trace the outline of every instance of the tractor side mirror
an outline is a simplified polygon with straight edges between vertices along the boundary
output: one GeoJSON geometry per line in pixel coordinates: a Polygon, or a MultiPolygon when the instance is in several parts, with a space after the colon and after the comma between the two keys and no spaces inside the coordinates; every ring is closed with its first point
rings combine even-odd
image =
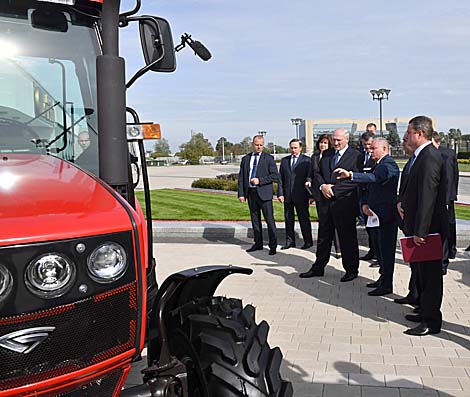
{"type": "Polygon", "coordinates": [[[176,60],[174,46],[169,22],[163,18],[152,16],[143,16],[139,18],[139,26],[142,48],[145,61],[148,68],[155,72],[173,72],[176,68],[176,60]]]}

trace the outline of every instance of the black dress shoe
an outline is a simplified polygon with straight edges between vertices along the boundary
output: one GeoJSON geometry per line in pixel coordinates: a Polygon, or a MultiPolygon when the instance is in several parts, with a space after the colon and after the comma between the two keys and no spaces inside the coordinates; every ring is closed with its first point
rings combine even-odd
{"type": "Polygon", "coordinates": [[[421,315],[407,314],[406,316],[405,314],[405,319],[412,322],[421,323],[423,321],[423,317],[421,315]]]}
{"type": "Polygon", "coordinates": [[[379,268],[380,266],[378,262],[377,261],[373,261],[369,266],[371,268],[379,268]]]}
{"type": "Polygon", "coordinates": [[[311,248],[313,245],[313,243],[307,243],[309,244],[305,244],[300,248],[303,250],[311,248]]]}
{"type": "Polygon", "coordinates": [[[394,299],[394,302],[400,304],[415,304],[417,303],[415,299],[409,298],[411,297],[405,296],[407,297],[399,298],[394,299]]]}
{"type": "Polygon", "coordinates": [[[385,288],[379,287],[369,292],[368,293],[369,296],[382,296],[390,294],[393,292],[391,288],[385,288]]]}
{"type": "Polygon", "coordinates": [[[342,277],[341,277],[340,281],[343,282],[348,282],[353,280],[358,277],[358,274],[352,273],[347,273],[342,277]]]}
{"type": "Polygon", "coordinates": [[[382,281],[379,277],[379,279],[377,281],[366,284],[366,287],[371,288],[377,288],[381,285],[382,281]]]}
{"type": "Polygon", "coordinates": [[[413,313],[420,314],[421,312],[421,308],[419,306],[415,307],[412,311],[413,313]]]}
{"type": "Polygon", "coordinates": [[[287,244],[283,246],[282,245],[281,250],[286,250],[290,248],[294,248],[297,246],[294,244],[287,244]]]}
{"type": "Polygon", "coordinates": [[[365,255],[361,257],[358,258],[361,260],[367,261],[369,260],[376,259],[376,258],[375,254],[369,252],[365,255]]]}
{"type": "Polygon", "coordinates": [[[413,336],[424,336],[430,334],[436,334],[440,333],[440,329],[436,329],[430,328],[425,324],[421,324],[417,326],[418,327],[408,329],[404,331],[405,334],[413,336]]]}
{"type": "Polygon", "coordinates": [[[324,269],[321,268],[316,266],[312,266],[312,267],[309,271],[302,273],[299,274],[300,279],[301,278],[320,277],[324,276],[324,269]]]}
{"type": "Polygon", "coordinates": [[[270,248],[268,255],[275,255],[276,253],[276,248],[270,248]]]}
{"type": "Polygon", "coordinates": [[[258,245],[256,244],[246,250],[246,252],[252,252],[260,250],[263,250],[263,246],[262,245],[258,245]]]}

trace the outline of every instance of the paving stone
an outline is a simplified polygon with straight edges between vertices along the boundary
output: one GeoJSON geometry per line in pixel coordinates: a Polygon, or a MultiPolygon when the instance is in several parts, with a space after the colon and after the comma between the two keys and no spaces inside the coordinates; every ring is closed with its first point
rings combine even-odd
{"type": "Polygon", "coordinates": [[[350,373],[349,376],[349,384],[351,385],[368,386],[385,386],[385,379],[384,375],[378,375],[360,374],[350,373]]]}
{"type": "Polygon", "coordinates": [[[462,387],[458,379],[454,378],[434,377],[422,377],[422,382],[425,388],[437,389],[442,390],[462,390],[462,387]]]}
{"type": "Polygon", "coordinates": [[[381,375],[390,374],[394,375],[396,374],[396,370],[394,365],[387,365],[375,363],[361,363],[360,365],[361,369],[361,373],[372,374],[377,374],[381,375]]]}
{"type": "Polygon", "coordinates": [[[399,389],[400,393],[400,397],[440,397],[438,392],[436,390],[424,389],[411,389],[401,388],[399,389]]]}
{"type": "Polygon", "coordinates": [[[387,387],[410,388],[414,388],[419,389],[423,388],[423,383],[422,385],[421,377],[415,376],[410,376],[390,375],[385,375],[385,381],[387,387]]]}
{"type": "Polygon", "coordinates": [[[466,374],[465,368],[453,367],[439,367],[431,366],[430,368],[433,377],[448,377],[457,378],[461,377],[463,378],[467,377],[467,372],[466,374]]]}
{"type": "Polygon", "coordinates": [[[294,394],[295,397],[322,397],[323,395],[323,384],[309,383],[303,383],[293,382],[293,386],[294,394]]]}
{"type": "Polygon", "coordinates": [[[347,385],[348,383],[348,374],[343,374],[336,372],[331,372],[333,373],[327,372],[323,373],[319,372],[315,372],[314,374],[313,381],[315,383],[329,384],[336,385],[340,385],[342,384],[347,385]]]}
{"type": "Polygon", "coordinates": [[[380,387],[364,386],[360,388],[362,393],[361,397],[400,397],[400,393],[399,389],[380,387]]]}
{"type": "Polygon", "coordinates": [[[358,386],[338,385],[328,384],[324,385],[323,397],[361,397],[361,388],[358,386]]]}

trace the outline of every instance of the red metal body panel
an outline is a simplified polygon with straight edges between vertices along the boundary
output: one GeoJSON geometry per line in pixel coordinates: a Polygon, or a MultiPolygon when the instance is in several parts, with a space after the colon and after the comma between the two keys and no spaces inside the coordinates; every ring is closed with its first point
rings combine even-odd
{"type": "Polygon", "coordinates": [[[131,229],[131,223],[125,210],[103,186],[77,167],[53,156],[22,154],[4,154],[0,161],[0,246],[28,243],[36,241],[52,241],[122,231],[131,229]]]}

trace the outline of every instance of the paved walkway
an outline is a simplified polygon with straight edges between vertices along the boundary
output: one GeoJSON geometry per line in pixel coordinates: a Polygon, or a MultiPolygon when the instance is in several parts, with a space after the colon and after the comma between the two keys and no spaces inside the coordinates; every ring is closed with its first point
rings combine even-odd
{"type": "MultiPolygon", "coordinates": [[[[243,298],[245,304],[250,303],[257,308],[257,321],[267,320],[271,327],[269,339],[271,346],[279,346],[284,353],[283,376],[293,382],[296,397],[370,396],[401,397],[470,397],[470,253],[459,250],[457,259],[451,262],[448,274],[445,278],[445,293],[443,307],[444,320],[443,332],[438,335],[412,338],[402,332],[413,325],[404,319],[404,314],[410,313],[411,307],[395,304],[391,298],[406,294],[410,268],[403,264],[398,253],[394,285],[395,294],[388,297],[368,297],[365,284],[377,278],[377,269],[369,267],[367,262],[361,262],[360,277],[349,283],[339,283],[343,271],[340,261],[332,257],[324,278],[298,279],[298,273],[307,270],[314,259],[314,252],[295,249],[279,252],[273,257],[268,255],[267,249],[248,254],[244,251],[251,243],[250,239],[234,238],[229,243],[183,238],[184,243],[157,243],[154,248],[158,261],[158,278],[160,282],[171,273],[190,267],[212,264],[231,264],[251,268],[254,272],[252,276],[236,275],[228,277],[218,289],[217,294],[243,298]]],[[[137,382],[138,372],[136,368],[128,383],[137,382]]]]}

